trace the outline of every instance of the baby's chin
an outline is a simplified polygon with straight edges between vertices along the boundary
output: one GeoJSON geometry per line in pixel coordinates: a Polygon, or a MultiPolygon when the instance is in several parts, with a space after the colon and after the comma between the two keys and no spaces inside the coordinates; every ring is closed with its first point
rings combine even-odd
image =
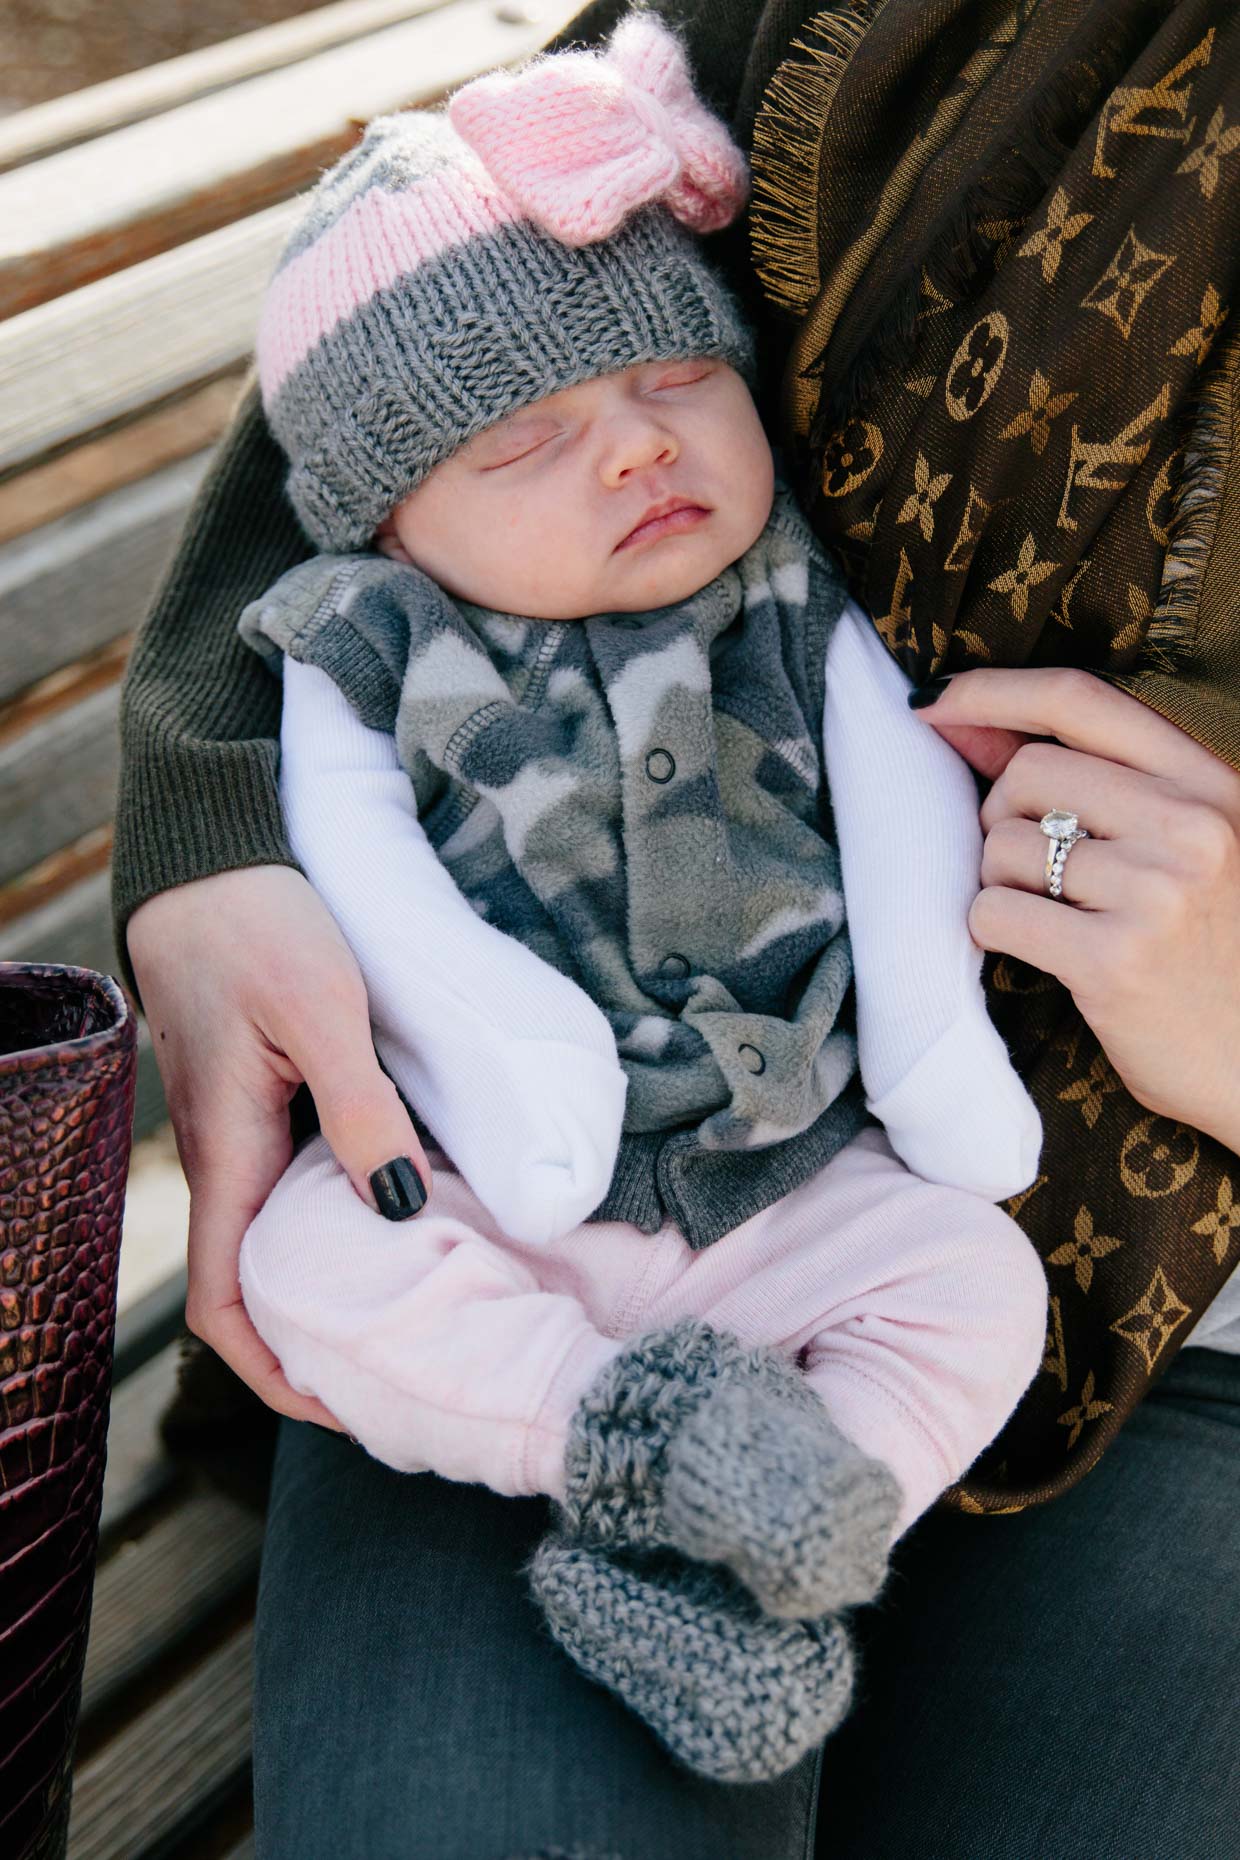
{"type": "MultiPolygon", "coordinates": [[[[644,562],[641,575],[607,572],[595,578],[589,587],[576,594],[566,594],[561,585],[553,599],[531,593],[523,600],[519,589],[507,587],[508,605],[501,610],[544,621],[586,620],[606,613],[638,613],[660,609],[685,600],[715,579],[735,559],[738,551],[673,560],[671,551],[659,563],[644,562]]],[[[483,599],[477,605],[489,605],[483,599]]]]}
{"type": "Polygon", "coordinates": [[[668,536],[646,551],[640,561],[627,562],[620,556],[607,579],[608,591],[596,611],[634,612],[658,609],[686,599],[704,588],[734,562],[749,544],[712,538],[702,532],[668,536]]]}

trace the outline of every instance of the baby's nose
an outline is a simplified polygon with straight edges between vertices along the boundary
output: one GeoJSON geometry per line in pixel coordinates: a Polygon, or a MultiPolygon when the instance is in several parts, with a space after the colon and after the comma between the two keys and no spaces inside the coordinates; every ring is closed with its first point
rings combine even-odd
{"type": "Polygon", "coordinates": [[[606,468],[612,482],[619,482],[634,472],[646,469],[653,465],[671,463],[679,453],[675,435],[655,419],[636,419],[627,422],[623,431],[617,434],[608,452],[606,468]]]}

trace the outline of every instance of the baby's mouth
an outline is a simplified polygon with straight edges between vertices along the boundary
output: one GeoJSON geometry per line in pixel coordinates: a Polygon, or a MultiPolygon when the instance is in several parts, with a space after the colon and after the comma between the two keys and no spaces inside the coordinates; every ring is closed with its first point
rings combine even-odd
{"type": "Polygon", "coordinates": [[[650,508],[635,527],[617,545],[614,553],[658,541],[664,537],[687,532],[699,526],[711,513],[707,508],[686,498],[676,497],[666,499],[650,508]]]}

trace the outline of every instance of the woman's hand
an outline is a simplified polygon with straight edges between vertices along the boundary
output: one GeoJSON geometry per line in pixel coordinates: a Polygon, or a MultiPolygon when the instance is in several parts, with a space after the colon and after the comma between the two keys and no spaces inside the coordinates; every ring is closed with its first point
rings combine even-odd
{"type": "Polygon", "coordinates": [[[980,812],[985,841],[981,889],[970,912],[969,929],[982,948],[1019,958],[1064,982],[1131,1094],[1148,1109],[1200,1129],[1240,1151],[1240,774],[1140,701],[1081,670],[1024,668],[1012,670],[979,669],[953,675],[922,715],[982,773],[996,778],[980,812]],[[1062,902],[1043,891],[1047,841],[1037,823],[1052,807],[1076,813],[1091,837],[1073,847],[1064,869],[1062,902]]]}
{"type": "Polygon", "coordinates": [[[282,1413],[338,1429],[339,1424],[318,1401],[296,1394],[252,1325],[241,1300],[237,1266],[243,1234],[292,1156],[287,1106],[303,1079],[310,1088],[326,1140],[360,1196],[374,1207],[368,1175],[397,1156],[410,1157],[429,1192],[430,1168],[399,1096],[374,1056],[365,983],[343,935],[305,878],[290,867],[268,865],[222,872],[156,895],[135,910],[126,938],[191,1195],[186,1322],[266,1403],[282,1413]]]}

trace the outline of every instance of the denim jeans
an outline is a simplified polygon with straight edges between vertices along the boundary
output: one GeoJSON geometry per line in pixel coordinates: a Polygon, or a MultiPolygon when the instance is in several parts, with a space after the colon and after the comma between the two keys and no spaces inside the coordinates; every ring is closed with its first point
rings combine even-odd
{"type": "Polygon", "coordinates": [[[258,1860],[915,1860],[1235,1860],[1240,1851],[1240,1357],[1197,1348],[1181,1353],[1096,1470],[1056,1504],[995,1520],[932,1512],[901,1542],[880,1604],[855,1615],[861,1667],[854,1714],[821,1755],[771,1785],[727,1787],[681,1772],[611,1695],[585,1682],[551,1641],[526,1593],[521,1567],[546,1525],[546,1506],[387,1469],[338,1436],[285,1421],[276,1462],[259,1599],[255,1771],[258,1860]]]}

